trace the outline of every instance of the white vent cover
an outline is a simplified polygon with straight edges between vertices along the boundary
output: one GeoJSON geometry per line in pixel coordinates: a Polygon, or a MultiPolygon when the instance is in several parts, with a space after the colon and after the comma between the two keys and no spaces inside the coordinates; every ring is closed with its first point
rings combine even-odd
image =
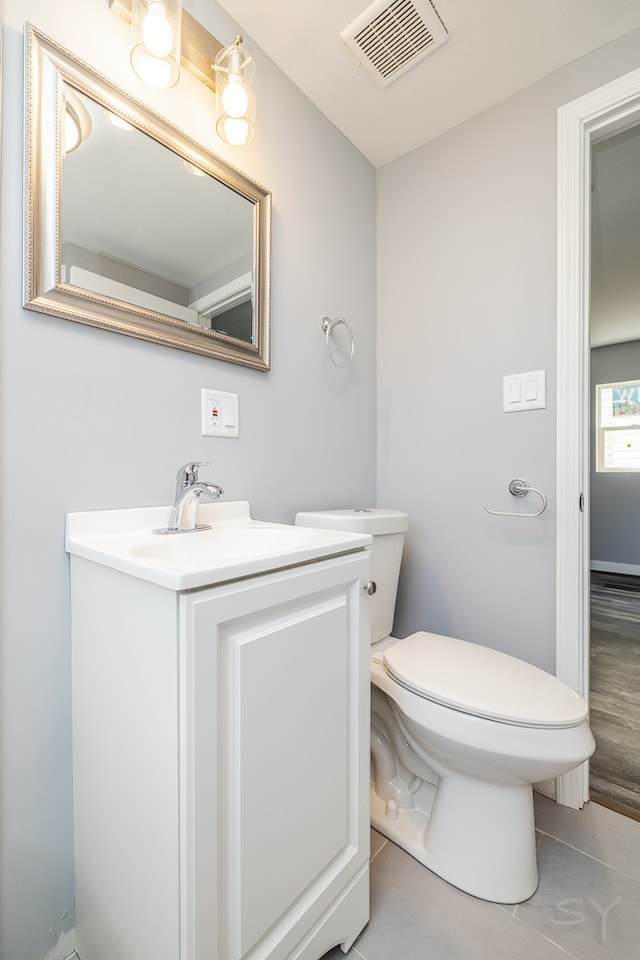
{"type": "Polygon", "coordinates": [[[384,87],[388,85],[447,40],[448,34],[435,9],[427,0],[376,0],[339,34],[361,62],[384,87]]]}

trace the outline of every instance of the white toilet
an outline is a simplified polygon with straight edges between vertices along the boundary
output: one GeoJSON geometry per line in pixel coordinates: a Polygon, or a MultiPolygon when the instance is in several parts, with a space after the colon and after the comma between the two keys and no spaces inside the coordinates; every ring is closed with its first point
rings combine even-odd
{"type": "Polygon", "coordinates": [[[584,699],[559,679],[521,660],[477,644],[421,631],[401,640],[390,637],[407,516],[403,512],[375,509],[307,512],[296,515],[297,525],[370,533],[373,537],[371,577],[378,589],[371,599],[372,686],[371,729],[371,816],[373,826],[443,878],[471,895],[496,902],[517,903],[533,895],[538,883],[532,784],[559,776],[585,761],[595,749],[584,699]]]}

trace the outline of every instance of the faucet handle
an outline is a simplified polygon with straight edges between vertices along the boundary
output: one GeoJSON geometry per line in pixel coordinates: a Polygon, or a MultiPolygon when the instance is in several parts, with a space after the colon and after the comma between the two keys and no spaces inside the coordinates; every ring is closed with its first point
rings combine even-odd
{"type": "Polygon", "coordinates": [[[210,462],[204,461],[190,461],[181,466],[176,475],[176,499],[183,489],[198,482],[198,475],[200,466],[211,466],[210,462]]]}
{"type": "Polygon", "coordinates": [[[179,470],[176,476],[176,480],[189,485],[198,482],[198,474],[200,466],[211,466],[210,462],[204,461],[192,461],[183,465],[179,470]]]}

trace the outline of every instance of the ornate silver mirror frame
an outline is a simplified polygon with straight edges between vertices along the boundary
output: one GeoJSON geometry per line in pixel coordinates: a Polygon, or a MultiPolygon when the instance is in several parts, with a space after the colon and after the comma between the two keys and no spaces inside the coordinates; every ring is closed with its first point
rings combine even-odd
{"type": "MultiPolygon", "coordinates": [[[[271,192],[205,149],[140,102],[127,95],[32,26],[25,25],[26,92],[25,117],[25,199],[24,306],[29,309],[200,354],[263,370],[270,369],[271,192]],[[240,298],[251,298],[251,333],[244,338],[229,335],[224,331],[181,320],[138,303],[112,297],[66,280],[62,257],[63,179],[65,100],[69,89],[82,100],[83,96],[139,131],[167,150],[253,205],[252,232],[247,253],[250,263],[240,298]]],[[[189,230],[189,210],[183,209],[183,229],[189,230]]],[[[235,286],[222,284],[221,290],[235,286]]]]}

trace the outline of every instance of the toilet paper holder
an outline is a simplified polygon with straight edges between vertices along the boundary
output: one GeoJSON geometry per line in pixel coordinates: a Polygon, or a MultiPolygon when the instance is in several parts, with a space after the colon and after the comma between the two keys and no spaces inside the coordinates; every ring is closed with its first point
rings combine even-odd
{"type": "Polygon", "coordinates": [[[487,513],[494,516],[504,516],[526,518],[534,518],[540,516],[545,510],[547,506],[547,499],[543,492],[539,489],[530,485],[527,480],[520,478],[515,478],[509,484],[509,492],[514,496],[520,498],[527,496],[529,492],[537,494],[541,499],[541,506],[537,511],[529,513],[522,513],[503,511],[496,511],[491,509],[485,505],[484,508],[487,513]]]}

